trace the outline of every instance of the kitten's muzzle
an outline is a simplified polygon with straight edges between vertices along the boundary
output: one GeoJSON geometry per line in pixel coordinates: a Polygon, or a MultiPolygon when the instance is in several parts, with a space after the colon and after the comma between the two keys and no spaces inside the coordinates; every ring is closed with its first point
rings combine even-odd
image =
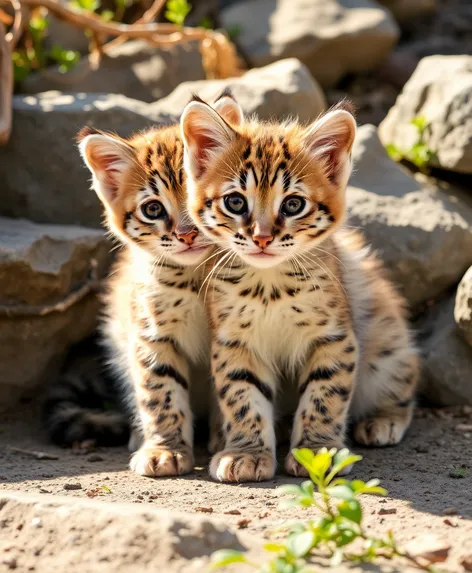
{"type": "Polygon", "coordinates": [[[253,241],[259,248],[264,249],[268,247],[273,241],[275,236],[271,235],[264,235],[260,234],[258,235],[253,235],[252,238],[253,241]]]}

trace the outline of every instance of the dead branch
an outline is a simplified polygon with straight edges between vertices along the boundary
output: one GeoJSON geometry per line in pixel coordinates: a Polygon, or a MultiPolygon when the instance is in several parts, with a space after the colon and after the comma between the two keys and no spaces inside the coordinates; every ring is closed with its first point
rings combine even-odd
{"type": "Polygon", "coordinates": [[[3,24],[0,24],[0,145],[6,144],[9,138],[11,132],[12,116],[12,112],[13,80],[12,49],[7,37],[3,24]]]}
{"type": "Polygon", "coordinates": [[[11,453],[23,455],[38,460],[58,460],[59,456],[56,455],[38,451],[28,450],[21,448],[11,446],[7,446],[6,449],[11,453]]]}

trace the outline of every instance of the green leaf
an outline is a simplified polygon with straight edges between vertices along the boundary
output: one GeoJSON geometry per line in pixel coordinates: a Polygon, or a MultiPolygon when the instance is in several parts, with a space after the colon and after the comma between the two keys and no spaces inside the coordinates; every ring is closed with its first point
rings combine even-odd
{"type": "Polygon", "coordinates": [[[387,152],[391,159],[397,162],[401,161],[404,156],[404,155],[401,151],[395,144],[391,143],[385,146],[385,148],[387,152]]]}
{"type": "Polygon", "coordinates": [[[210,17],[206,16],[199,22],[198,26],[207,29],[214,29],[215,27],[214,21],[210,17]]]}
{"type": "Polygon", "coordinates": [[[115,17],[115,13],[113,11],[109,10],[105,10],[100,13],[100,18],[106,22],[112,21],[114,18],[115,17]]]}
{"type": "Polygon", "coordinates": [[[263,547],[266,551],[273,552],[277,553],[285,550],[285,546],[281,544],[273,543],[268,543],[263,546],[263,547]]]}
{"type": "Polygon", "coordinates": [[[410,124],[416,127],[420,133],[424,131],[428,125],[428,121],[426,117],[422,115],[423,116],[417,116],[413,118],[410,122],[410,124]]]}
{"type": "Polygon", "coordinates": [[[298,496],[302,494],[303,492],[300,486],[296,485],[286,484],[288,485],[283,485],[276,489],[278,491],[286,495],[294,495],[298,496]]]}
{"type": "Polygon", "coordinates": [[[108,486],[104,485],[103,486],[102,484],[101,489],[107,493],[112,493],[110,488],[108,486]]]}
{"type": "Polygon", "coordinates": [[[228,27],[227,26],[226,31],[230,39],[230,40],[235,41],[241,34],[243,30],[242,26],[239,24],[234,24],[228,27]]]}
{"type": "Polygon", "coordinates": [[[354,493],[351,488],[347,485],[338,485],[336,486],[328,487],[326,491],[332,497],[345,500],[350,500],[354,499],[354,493]]]}
{"type": "Polygon", "coordinates": [[[233,550],[219,550],[212,554],[211,559],[210,568],[213,569],[219,568],[233,563],[244,563],[247,561],[245,555],[241,551],[233,550]]]}
{"type": "Polygon", "coordinates": [[[183,26],[184,23],[187,16],[191,10],[192,6],[187,0],[168,0],[166,5],[166,9],[165,16],[169,21],[174,23],[179,26],[183,26]]]}
{"type": "Polygon", "coordinates": [[[300,533],[294,533],[290,535],[287,541],[287,548],[293,556],[298,557],[304,557],[312,548],[314,544],[315,538],[313,531],[309,530],[300,533]]]}
{"type": "Polygon", "coordinates": [[[313,497],[314,491],[314,485],[312,481],[307,480],[302,483],[300,487],[303,492],[309,497],[313,497]]]}
{"type": "Polygon", "coordinates": [[[344,448],[336,453],[333,460],[333,466],[327,478],[328,483],[339,473],[345,468],[357,462],[362,460],[362,456],[353,454],[346,448],[344,448]]]}
{"type": "Polygon", "coordinates": [[[296,460],[308,471],[312,480],[316,483],[321,484],[324,480],[326,473],[331,465],[333,454],[334,456],[334,451],[329,451],[325,448],[321,448],[316,454],[310,449],[302,448],[304,449],[296,449],[292,450],[292,454],[296,460]]]}
{"type": "Polygon", "coordinates": [[[340,515],[345,518],[358,524],[360,524],[362,519],[362,509],[360,504],[357,499],[342,501],[337,507],[340,515]]]}

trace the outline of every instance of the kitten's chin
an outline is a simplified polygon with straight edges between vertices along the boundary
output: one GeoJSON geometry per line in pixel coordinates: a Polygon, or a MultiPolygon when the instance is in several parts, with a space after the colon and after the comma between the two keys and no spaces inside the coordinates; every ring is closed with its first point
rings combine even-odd
{"type": "Polygon", "coordinates": [[[238,253],[241,258],[248,264],[253,267],[262,269],[274,267],[278,265],[284,261],[285,257],[278,255],[273,255],[260,252],[253,254],[246,254],[238,253]]]}
{"type": "Polygon", "coordinates": [[[180,265],[190,266],[194,266],[199,264],[203,262],[210,254],[212,250],[212,246],[203,246],[201,247],[195,247],[181,250],[181,251],[169,253],[167,256],[176,263],[180,265]]]}

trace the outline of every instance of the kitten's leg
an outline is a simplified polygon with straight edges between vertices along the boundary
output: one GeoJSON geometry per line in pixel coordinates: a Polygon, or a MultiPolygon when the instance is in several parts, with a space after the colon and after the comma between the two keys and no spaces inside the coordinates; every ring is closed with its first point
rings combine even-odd
{"type": "Polygon", "coordinates": [[[208,446],[208,450],[210,454],[214,454],[224,448],[225,442],[223,430],[223,419],[216,399],[213,395],[210,405],[210,436],[208,446]]]}
{"type": "MultiPolygon", "coordinates": [[[[401,354],[397,349],[396,353],[404,355],[386,354],[386,349],[379,356],[377,362],[370,362],[370,368],[375,367],[376,371],[371,373],[370,380],[360,380],[361,383],[381,386],[379,393],[379,403],[375,412],[358,423],[354,431],[354,438],[358,443],[368,446],[386,446],[398,444],[402,439],[410,424],[413,416],[415,403],[414,397],[419,375],[419,361],[417,355],[405,348],[401,354]],[[387,364],[385,359],[389,359],[387,364]]],[[[374,387],[371,392],[375,392],[374,387]]]]}
{"type": "Polygon", "coordinates": [[[213,353],[212,368],[222,420],[222,424],[225,440],[225,448],[212,457],[209,470],[211,477],[216,480],[230,482],[261,481],[273,477],[276,465],[275,452],[275,438],[273,414],[273,403],[275,392],[274,375],[256,357],[237,341],[225,341],[217,340],[213,345],[213,353]]]}
{"type": "MultiPolygon", "coordinates": [[[[357,345],[354,333],[350,332],[342,335],[322,338],[314,341],[313,352],[301,374],[299,387],[300,397],[299,404],[295,415],[290,448],[307,448],[316,451],[322,447],[339,449],[343,447],[349,407],[353,392],[357,366],[357,345]]],[[[305,469],[294,459],[290,452],[286,459],[285,468],[288,473],[297,476],[308,475],[305,469]]]]}
{"type": "Polygon", "coordinates": [[[139,474],[149,476],[171,476],[185,474],[193,470],[193,436],[192,419],[189,401],[189,367],[187,361],[177,351],[178,346],[172,337],[164,337],[151,342],[140,337],[132,349],[131,370],[136,398],[137,414],[142,426],[144,441],[140,448],[131,458],[130,468],[139,474]]]}

